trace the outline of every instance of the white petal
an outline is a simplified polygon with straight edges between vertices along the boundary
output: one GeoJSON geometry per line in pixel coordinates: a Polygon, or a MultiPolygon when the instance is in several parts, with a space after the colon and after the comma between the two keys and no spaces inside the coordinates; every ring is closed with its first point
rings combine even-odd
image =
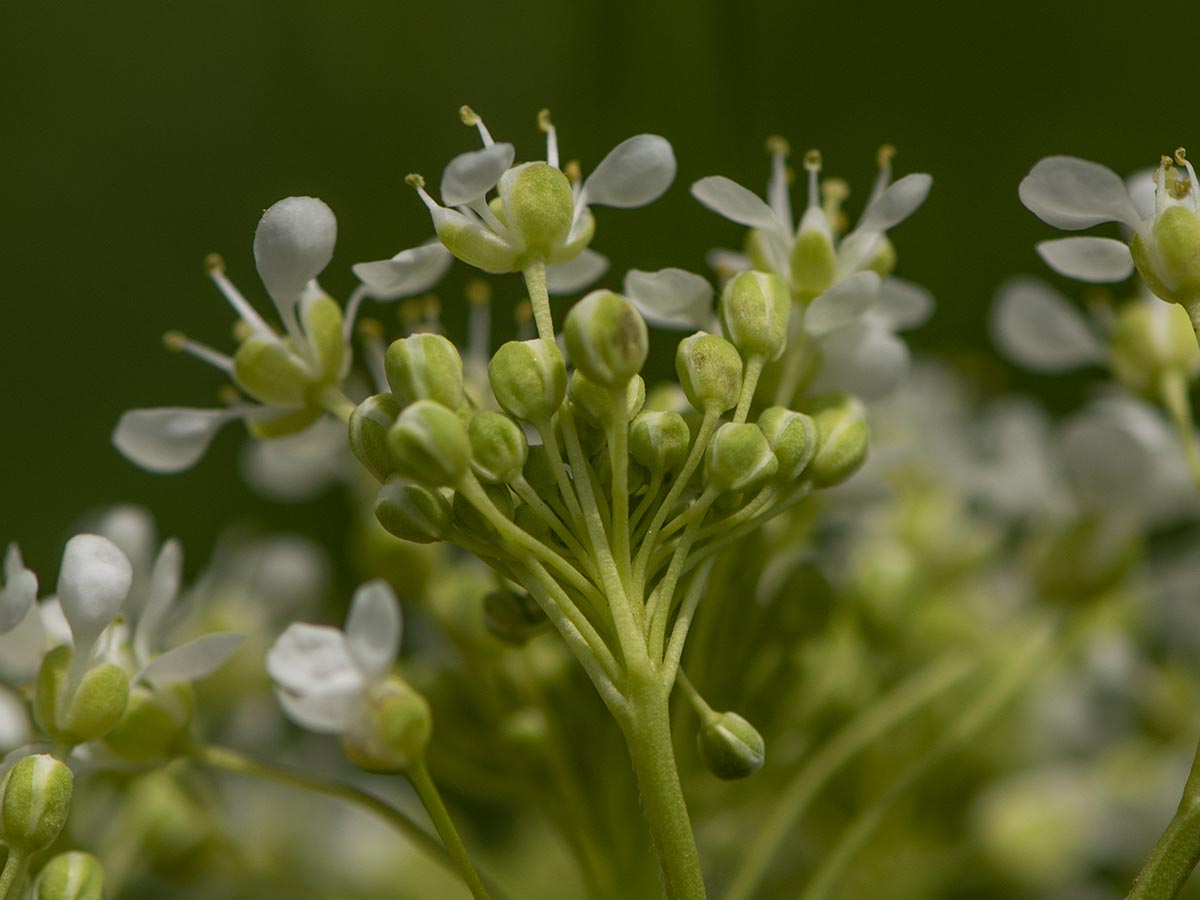
{"type": "Polygon", "coordinates": [[[221,632],[203,635],[156,657],[143,667],[135,680],[143,680],[159,686],[200,680],[212,674],[227,662],[245,639],[240,634],[221,632]]]}
{"type": "Polygon", "coordinates": [[[723,176],[709,176],[692,184],[691,193],[702,204],[726,218],[745,226],[777,231],[782,227],[768,204],[748,189],[723,176]]]}
{"type": "Polygon", "coordinates": [[[553,295],[571,294],[581,291],[603,276],[609,267],[608,259],[595,251],[585,248],[580,254],[568,261],[547,266],[546,273],[548,292],[553,295]]]}
{"type": "Polygon", "coordinates": [[[515,156],[515,149],[511,143],[496,143],[491,146],[457,155],[447,165],[443,173],[440,191],[443,204],[449,207],[466,205],[482,197],[496,185],[502,175],[512,166],[515,156]]]}
{"type": "Polygon", "coordinates": [[[925,288],[909,281],[890,276],[883,279],[877,304],[871,312],[880,317],[892,331],[906,330],[918,327],[926,322],[933,313],[935,303],[933,295],[925,288]]]}
{"type": "Polygon", "coordinates": [[[70,626],[76,647],[90,647],[102,630],[114,620],[129,592],[132,584],[132,569],[128,560],[114,543],[98,535],[83,534],[74,536],[67,542],[60,569],[57,594],[64,615],[70,626]]]}
{"type": "Polygon", "coordinates": [[[747,254],[722,248],[714,248],[706,253],[705,260],[708,265],[716,274],[719,279],[727,278],[742,271],[747,271],[753,268],[752,261],[747,254]]]}
{"type": "Polygon", "coordinates": [[[856,320],[878,300],[881,281],[880,277],[875,271],[860,271],[840,281],[815,298],[806,310],[804,324],[809,333],[817,336],[827,334],[856,320]]]}
{"type": "Polygon", "coordinates": [[[10,751],[29,742],[33,736],[31,726],[25,704],[17,694],[0,686],[0,757],[10,751]]]}
{"type": "Polygon", "coordinates": [[[1013,278],[1002,285],[993,304],[990,319],[992,338],[1004,355],[1021,365],[1039,372],[1061,372],[1101,362],[1106,358],[1104,348],[1083,317],[1063,296],[1043,282],[1027,278],[1013,278]]]}
{"type": "Polygon", "coordinates": [[[123,504],[106,508],[94,528],[85,529],[111,539],[122,551],[130,561],[135,573],[135,581],[141,574],[149,572],[154,563],[158,548],[158,536],[154,516],[144,507],[128,504],[123,504]]]}
{"type": "Polygon", "coordinates": [[[355,591],[346,623],[346,638],[350,653],[365,676],[372,681],[380,680],[389,673],[398,651],[402,628],[401,606],[392,587],[383,579],[376,579],[362,585],[355,591]]]}
{"type": "Polygon", "coordinates": [[[71,646],[74,642],[70,626],[63,612],[62,606],[57,596],[51,596],[40,602],[36,608],[39,613],[39,618],[48,641],[51,646],[71,646]]]}
{"type": "Polygon", "coordinates": [[[204,455],[217,431],[228,422],[244,415],[241,410],[221,409],[211,410],[169,407],[131,410],[123,413],[111,438],[117,449],[128,459],[143,468],[156,473],[176,473],[190,468],[204,455]]]}
{"type": "Polygon", "coordinates": [[[339,685],[363,685],[362,676],[349,650],[346,636],[341,630],[328,626],[295,623],[289,626],[268,652],[266,663],[268,673],[280,687],[292,693],[319,692],[322,688],[339,685]]]}
{"type": "Polygon", "coordinates": [[[1155,211],[1156,188],[1154,179],[1155,167],[1141,169],[1131,174],[1125,178],[1125,185],[1138,216],[1143,220],[1154,215],[1155,211]]]}
{"type": "Polygon", "coordinates": [[[916,173],[905,176],[892,183],[866,211],[854,231],[863,233],[884,232],[898,224],[913,214],[925,200],[932,186],[932,178],[929,174],[916,173]]]}
{"type": "Polygon", "coordinates": [[[1154,501],[1156,469],[1162,456],[1170,452],[1171,436],[1164,425],[1148,408],[1136,402],[1111,399],[1097,403],[1068,420],[1060,435],[1060,448],[1072,484],[1081,501],[1088,507],[1123,515],[1144,513],[1154,501]]]}
{"type": "Polygon", "coordinates": [[[269,499],[280,502],[299,502],[311,500],[349,473],[345,423],[327,416],[301,432],[269,440],[246,440],[239,461],[239,468],[243,478],[254,490],[269,499]]]}
{"type": "Polygon", "coordinates": [[[181,544],[173,538],[164,544],[154,564],[146,594],[145,605],[138,617],[134,634],[134,655],[138,662],[144,664],[159,650],[167,617],[179,592],[183,561],[181,544]]]}
{"type": "Polygon", "coordinates": [[[358,721],[362,698],[361,689],[330,690],[309,694],[294,694],[278,688],[276,695],[281,707],[288,718],[302,727],[317,733],[338,734],[347,732],[358,721]]]}
{"type": "Polygon", "coordinates": [[[821,367],[814,383],[814,390],[843,390],[866,400],[872,400],[886,395],[896,387],[906,374],[910,358],[906,344],[877,323],[869,319],[863,319],[822,338],[818,344],[821,355],[821,367]]]}
{"type": "Polygon", "coordinates": [[[435,237],[425,244],[402,251],[390,259],[352,265],[352,271],[367,287],[367,296],[377,300],[388,301],[407,296],[412,296],[426,292],[442,279],[454,258],[435,237]]]}
{"type": "Polygon", "coordinates": [[[25,619],[36,599],[38,584],[36,575],[24,566],[18,546],[14,543],[9,545],[5,555],[3,587],[0,591],[0,634],[12,631],[25,619]]]}
{"type": "Polygon", "coordinates": [[[642,134],[623,141],[606,156],[586,179],[583,189],[587,204],[626,208],[638,207],[654,201],[667,190],[676,175],[676,161],[670,143],[660,135],[642,134]]]}
{"type": "Polygon", "coordinates": [[[704,330],[711,328],[714,315],[713,307],[714,289],[705,278],[678,268],[668,268],[653,272],[630,270],[625,277],[623,292],[650,324],[661,328],[704,330]]]}
{"type": "Polygon", "coordinates": [[[24,618],[12,629],[0,636],[0,679],[11,684],[21,684],[35,680],[48,647],[46,629],[43,624],[42,605],[34,603],[28,610],[24,618]]]}
{"type": "Polygon", "coordinates": [[[1046,223],[1065,230],[1080,230],[1105,222],[1116,221],[1135,228],[1140,219],[1122,179],[1105,166],[1078,158],[1065,156],[1052,156],[1039,161],[1019,185],[1019,195],[1023,204],[1046,223]]]}
{"type": "Polygon", "coordinates": [[[1085,282],[1102,283],[1123,281],[1133,273],[1133,263],[1129,247],[1121,241],[1097,237],[1074,237],[1041,242],[1037,246],[1037,252],[1050,267],[1060,274],[1085,282]]]}
{"type": "Polygon", "coordinates": [[[317,277],[331,260],[336,240],[337,224],[333,213],[323,201],[310,197],[290,197],[276,203],[266,210],[257,227],[254,240],[254,253],[258,272],[271,297],[280,309],[290,312],[291,306],[300,297],[309,281],[317,277]]]}

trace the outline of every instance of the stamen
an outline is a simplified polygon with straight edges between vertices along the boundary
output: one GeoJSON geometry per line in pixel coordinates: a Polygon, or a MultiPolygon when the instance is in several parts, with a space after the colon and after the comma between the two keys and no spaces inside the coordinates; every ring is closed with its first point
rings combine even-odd
{"type": "Polygon", "coordinates": [[[792,216],[789,187],[791,182],[791,172],[785,161],[790,153],[790,148],[786,140],[779,136],[770,136],[767,141],[767,149],[772,157],[772,173],[768,188],[768,202],[776,216],[790,233],[792,227],[792,216]]]}
{"type": "Polygon", "coordinates": [[[896,154],[896,148],[890,144],[884,144],[877,150],[876,163],[879,171],[867,203],[868,208],[879,198],[890,184],[892,177],[892,160],[896,154]]]}
{"type": "Polygon", "coordinates": [[[556,130],[550,119],[550,111],[544,108],[538,112],[538,127],[547,137],[547,162],[551,167],[559,168],[559,155],[556,130]]]}
{"type": "Polygon", "coordinates": [[[408,336],[417,332],[421,317],[421,304],[419,300],[411,299],[403,302],[400,306],[398,312],[404,335],[408,336]]]}
{"type": "Polygon", "coordinates": [[[231,407],[240,405],[243,401],[242,395],[234,385],[225,384],[218,388],[217,393],[217,397],[220,402],[231,407]]]}
{"type": "Polygon", "coordinates": [[[1200,192],[1197,188],[1197,174],[1192,164],[1187,158],[1185,147],[1178,147],[1175,152],[1174,157],[1177,164],[1185,168],[1188,174],[1187,182],[1179,182],[1177,189],[1179,199],[1191,193],[1193,211],[1197,209],[1200,202],[1200,192]]]}
{"type": "Polygon", "coordinates": [[[490,346],[490,306],[492,298],[492,290],[490,284],[482,279],[476,278],[466,282],[465,293],[470,306],[467,357],[467,362],[477,372],[486,373],[490,346]]]}
{"type": "Polygon", "coordinates": [[[808,173],[808,189],[807,206],[811,208],[818,206],[820,195],[818,177],[822,167],[822,157],[819,150],[814,149],[807,152],[804,157],[803,164],[808,173]]]}
{"type": "Polygon", "coordinates": [[[1170,175],[1173,171],[1173,162],[1171,157],[1163,155],[1154,175],[1155,183],[1155,214],[1157,218],[1166,208],[1169,195],[1168,182],[1170,175]]]}
{"type": "Polygon", "coordinates": [[[232,374],[233,370],[233,359],[201,343],[191,340],[183,332],[172,330],[163,335],[163,342],[167,349],[173,352],[180,352],[188,354],[225,372],[232,374]]]}
{"type": "Polygon", "coordinates": [[[356,330],[363,348],[365,362],[377,391],[386,394],[390,389],[387,381],[385,359],[386,353],[383,338],[384,332],[381,322],[371,318],[363,318],[357,323],[356,330]]]}
{"type": "Polygon", "coordinates": [[[424,330],[430,333],[441,334],[443,330],[440,320],[441,302],[437,295],[430,293],[421,298],[421,312],[424,330]]]}
{"type": "Polygon", "coordinates": [[[582,173],[581,166],[578,160],[572,159],[564,166],[563,170],[569,181],[574,185],[582,181],[582,173]]]}
{"type": "Polygon", "coordinates": [[[526,298],[518,303],[514,312],[514,317],[517,327],[517,340],[523,341],[530,340],[535,337],[533,308],[530,300],[526,298]]]}
{"type": "Polygon", "coordinates": [[[842,210],[842,205],[849,195],[850,191],[849,184],[842,179],[830,177],[821,182],[822,207],[826,217],[835,233],[842,233],[848,225],[845,215],[842,210]]]}
{"type": "Polygon", "coordinates": [[[226,276],[224,262],[220,254],[208,254],[205,260],[206,272],[241,319],[256,331],[277,341],[279,338],[226,276]]]}
{"type": "Polygon", "coordinates": [[[479,115],[470,106],[464,105],[459,108],[460,117],[463,123],[468,126],[472,126],[477,128],[485,147],[493,147],[494,141],[479,115]]]}
{"type": "Polygon", "coordinates": [[[254,333],[254,329],[250,327],[247,323],[241,320],[237,320],[234,324],[231,330],[235,343],[239,344],[245,341],[254,333]]]}
{"type": "Polygon", "coordinates": [[[405,183],[416,190],[428,209],[432,211],[436,210],[439,206],[428,193],[425,189],[425,179],[420,174],[414,173],[409,173],[405,179],[405,183]]]}
{"type": "Polygon", "coordinates": [[[366,284],[360,284],[352,293],[348,299],[344,314],[343,338],[348,342],[355,326],[355,321],[362,302],[368,290],[366,284]]]}

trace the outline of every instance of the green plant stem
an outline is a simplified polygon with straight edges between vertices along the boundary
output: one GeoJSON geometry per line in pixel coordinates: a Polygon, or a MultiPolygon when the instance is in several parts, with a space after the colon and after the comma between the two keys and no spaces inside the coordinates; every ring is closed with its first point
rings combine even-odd
{"type": "Polygon", "coordinates": [[[20,900],[13,892],[20,881],[28,864],[29,852],[10,844],[5,865],[0,874],[0,900],[20,900]]]}
{"type": "Polygon", "coordinates": [[[419,760],[405,772],[432,821],[460,876],[467,885],[475,900],[492,900],[472,862],[423,760],[419,760]]]}
{"type": "Polygon", "coordinates": [[[344,422],[348,422],[357,405],[336,387],[328,387],[321,392],[320,397],[321,404],[326,410],[335,415],[344,422]]]}
{"type": "MultiPolygon", "coordinates": [[[[578,530],[584,528],[584,518],[581,506],[571,479],[567,474],[562,458],[562,453],[552,421],[548,419],[532,423],[541,437],[560,493],[572,517],[572,524],[581,537],[586,533],[578,530]]],[[[576,473],[579,478],[581,473],[576,473]]]]}
{"type": "Polygon", "coordinates": [[[715,561],[709,559],[692,578],[682,602],[663,655],[662,680],[665,689],[669,691],[674,685],[687,636],[710,572],[715,561]]]}
{"type": "Polygon", "coordinates": [[[631,591],[632,558],[630,550],[628,476],[628,422],[626,402],[626,384],[617,389],[613,389],[610,394],[608,430],[607,439],[610,455],[612,510],[611,529],[613,553],[627,593],[631,591]]]}
{"type": "Polygon", "coordinates": [[[539,337],[543,340],[554,342],[555,336],[546,279],[546,269],[544,261],[536,260],[528,265],[523,271],[539,337]]]}
{"type": "Polygon", "coordinates": [[[766,361],[762,356],[753,356],[747,361],[744,374],[742,389],[737,407],[732,422],[740,424],[746,421],[763,368],[766,361]]]}
{"type": "Polygon", "coordinates": [[[1168,900],[1177,896],[1184,886],[1200,859],[1200,747],[1198,747],[1177,811],[1158,841],[1150,857],[1138,875],[1128,896],[1128,900],[1168,900]]]}
{"type": "Polygon", "coordinates": [[[707,512],[719,495],[718,491],[708,488],[692,507],[699,511],[686,528],[675,548],[667,572],[659,583],[654,595],[654,602],[648,605],[647,614],[649,633],[648,647],[656,659],[661,659],[665,649],[666,633],[675,592],[685,561],[707,512]]]}
{"type": "Polygon", "coordinates": [[[768,815],[745,848],[723,900],[752,900],[768,870],[770,863],[779,853],[814,797],[836,772],[857,754],[963,680],[975,667],[966,659],[956,656],[939,660],[910,676],[857,715],[828,740],[803,764],[782,789],[768,815]]]}
{"type": "Polygon", "coordinates": [[[652,476],[644,496],[630,518],[630,529],[634,531],[636,540],[638,526],[646,512],[650,508],[660,491],[664,477],[664,472],[655,472],[652,476]]]}
{"type": "Polygon", "coordinates": [[[1185,372],[1175,368],[1163,373],[1160,385],[1161,399],[1176,429],[1196,489],[1200,493],[1200,448],[1197,444],[1194,432],[1194,419],[1185,372]]]}
{"type": "Polygon", "coordinates": [[[588,576],[594,580],[598,580],[598,573],[595,568],[594,562],[570,529],[537,493],[521,474],[510,484],[514,490],[563,542],[584,568],[588,576]]]}

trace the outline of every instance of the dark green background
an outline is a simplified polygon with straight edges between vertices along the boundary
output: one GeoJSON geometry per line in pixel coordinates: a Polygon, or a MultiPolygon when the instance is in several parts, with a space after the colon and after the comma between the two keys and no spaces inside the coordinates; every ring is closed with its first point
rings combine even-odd
{"type": "MultiPolygon", "coordinates": [[[[62,541],[79,513],[117,499],[148,503],[200,560],[224,522],[248,509],[262,522],[338,536],[337,502],[282,509],[254,499],[233,474],[239,429],[230,428],[194,472],[172,478],[141,473],[117,455],[107,438],[120,412],[129,406],[214,403],[218,373],[161,349],[160,334],[175,327],[227,349],[231,314],[202,273],[203,254],[220,249],[242,290],[261,300],[248,251],[260,210],[286,194],[319,194],[340,216],[339,250],[323,284],[344,297],[352,262],[386,256],[430,233],[426,212],[402,181],[409,170],[437,176],[449,155],[474,145],[455,110],[468,101],[524,156],[541,154],[533,116],[542,105],[552,108],[565,155],[591,167],[614,143],[638,131],[657,131],[673,141],[680,164],[678,182],[664,200],[645,211],[599,211],[596,245],[621,268],[679,265],[701,271],[705,248],[738,240],[738,228],[698,208],[685,189],[697,177],[720,172],[758,189],[766,177],[765,137],[773,131],[824,153],[828,172],[850,178],[860,205],[880,142],[898,145],[897,170],[933,172],[936,186],[923,211],[896,232],[903,274],[931,286],[940,301],[936,320],[914,338],[919,348],[963,356],[985,350],[985,311],[997,282],[1011,273],[1043,271],[1031,244],[1050,232],[1017,204],[1016,184],[1032,163],[1049,152],[1074,152],[1128,171],[1194,137],[1195,115],[1172,80],[1188,71],[1193,32],[1169,10],[1137,12],[1125,3],[893,4],[591,0],[559,3],[232,0],[208,2],[4,3],[0,8],[0,94],[3,98],[3,317],[0,326],[0,543],[17,538],[49,589],[62,541]]],[[[464,273],[460,266],[444,294],[450,307],[464,273]]],[[[498,286],[510,301],[521,289],[511,278],[498,286]]]]}

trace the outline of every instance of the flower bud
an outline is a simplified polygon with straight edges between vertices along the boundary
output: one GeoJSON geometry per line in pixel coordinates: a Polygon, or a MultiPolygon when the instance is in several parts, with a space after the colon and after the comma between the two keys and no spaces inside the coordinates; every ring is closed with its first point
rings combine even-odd
{"type": "Polygon", "coordinates": [[[195,697],[191,684],[185,682],[153,689],[143,683],[132,687],[124,714],[117,724],[104,738],[104,746],[116,756],[124,760],[140,764],[171,760],[184,749],[189,739],[189,727],[195,711],[195,697]]]}
{"type": "Polygon", "coordinates": [[[406,477],[430,487],[455,485],[468,473],[470,458],[470,446],[466,431],[458,416],[447,407],[431,400],[419,400],[404,410],[388,433],[388,445],[396,471],[406,477]]]}
{"type": "Polygon", "coordinates": [[[592,381],[604,387],[618,387],[639,373],[647,358],[649,347],[648,329],[642,316],[628,300],[612,291],[598,290],[590,293],[572,307],[564,322],[564,335],[568,354],[574,366],[592,381]]]}
{"type": "Polygon", "coordinates": [[[129,696],[129,676],[121,667],[107,662],[92,666],[85,671],[71,696],[66,696],[73,652],[70,646],[58,646],[46,655],[38,674],[35,703],[35,713],[39,726],[55,740],[70,744],[84,743],[102,738],[118,724],[125,710],[129,696]]]}
{"type": "Polygon", "coordinates": [[[402,408],[419,400],[431,400],[453,410],[458,408],[463,398],[463,365],[458,351],[450,341],[440,334],[420,333],[393,342],[386,351],[385,364],[387,380],[393,394],[402,408]]]}
{"type": "Polygon", "coordinates": [[[809,464],[808,473],[817,487],[833,486],[849,478],[865,461],[869,444],[869,430],[864,406],[857,398],[843,394],[831,394],[822,399],[812,413],[819,437],[819,448],[809,464]]]}
{"type": "MultiPolygon", "coordinates": [[[[610,407],[612,400],[612,392],[607,388],[587,378],[579,369],[572,373],[569,382],[569,395],[576,411],[582,414],[581,418],[601,428],[605,428],[611,419],[610,407]]],[[[646,395],[644,379],[636,375],[626,384],[625,395],[625,421],[632,419],[644,405],[646,395]]]]}
{"type": "Polygon", "coordinates": [[[1149,300],[1126,303],[1120,308],[1111,339],[1113,368],[1119,379],[1132,390],[1145,393],[1157,392],[1160,379],[1168,372],[1176,371],[1190,379],[1200,368],[1200,350],[1186,310],[1181,306],[1149,300]]]}
{"type": "Polygon", "coordinates": [[[780,358],[786,345],[791,302],[787,287],[778,276],[761,272],[747,271],[738,274],[726,284],[721,296],[720,314],[725,334],[745,357],[760,357],[769,361],[780,358]]]}
{"type": "Polygon", "coordinates": [[[565,396],[567,381],[565,363],[561,353],[555,343],[539,339],[504,343],[493,356],[488,367],[489,380],[495,397],[502,408],[519,420],[536,423],[547,421],[559,408],[565,396]]]}
{"type": "Polygon", "coordinates": [[[234,376],[238,384],[250,395],[264,404],[283,407],[304,405],[313,375],[308,367],[279,340],[260,334],[253,334],[242,342],[234,356],[234,376]]]}
{"type": "Polygon", "coordinates": [[[680,342],[676,356],[676,369],[680,384],[693,408],[700,412],[712,410],[723,413],[737,404],[741,389],[743,363],[741,357],[734,345],[721,336],[698,332],[680,342]]]}
{"type": "Polygon", "coordinates": [[[361,719],[342,739],[343,752],[351,762],[369,771],[380,772],[400,772],[422,760],[432,733],[432,715],[428,702],[408,683],[396,676],[391,676],[368,691],[361,719]]]}
{"type": "Polygon", "coordinates": [[[32,900],[103,900],[104,868],[98,859],[90,853],[79,851],[71,851],[57,855],[42,868],[33,887],[32,900]]]}
{"type": "Polygon", "coordinates": [[[632,457],[652,474],[662,474],[684,463],[689,452],[691,438],[690,431],[684,418],[677,412],[652,412],[642,412],[631,423],[629,437],[629,447],[632,457]]]}
{"type": "Polygon", "coordinates": [[[742,492],[754,490],[773,478],[778,471],[779,463],[762,432],[756,425],[727,423],[715,431],[707,452],[705,472],[708,485],[724,492],[742,492]]]}
{"type": "Polygon", "coordinates": [[[520,646],[548,627],[548,618],[529,593],[503,589],[488,592],[484,599],[484,621],[489,632],[503,642],[520,646]]]}
{"type": "Polygon", "coordinates": [[[11,846],[30,852],[46,848],[57,838],[65,823],[69,812],[73,786],[73,776],[68,766],[48,754],[25,756],[11,768],[0,781],[0,839],[11,846]]]}
{"type": "Polygon", "coordinates": [[[358,405],[351,415],[348,428],[350,446],[357,459],[378,481],[383,482],[392,474],[394,468],[387,440],[387,435],[400,413],[400,407],[392,394],[380,394],[368,398],[358,405]]]}
{"type": "Polygon", "coordinates": [[[431,543],[445,540],[452,518],[450,503],[440,491],[428,489],[394,477],[381,487],[376,498],[374,513],[381,526],[391,534],[400,539],[416,543],[431,543]]]}
{"type": "Polygon", "coordinates": [[[569,234],[574,220],[575,199],[568,179],[559,169],[542,162],[532,162],[510,168],[501,178],[498,187],[503,213],[503,222],[525,247],[525,257],[546,260],[561,249],[569,234]]]}
{"type": "Polygon", "coordinates": [[[43,867],[34,886],[33,900],[103,900],[104,868],[98,859],[88,852],[71,851],[56,856],[43,867]]]}
{"type": "Polygon", "coordinates": [[[698,746],[701,757],[711,772],[722,780],[736,780],[750,776],[762,767],[765,757],[765,742],[757,730],[741,716],[732,712],[714,713],[709,721],[704,722],[698,735],[698,746]]]}
{"type": "Polygon", "coordinates": [[[763,411],[758,418],[758,426],[765,436],[769,445],[779,461],[778,479],[792,481],[801,474],[812,459],[818,448],[819,436],[815,421],[809,416],[776,406],[763,411]]]}
{"type": "MultiPolygon", "coordinates": [[[[451,503],[453,519],[459,529],[468,534],[478,537],[499,539],[496,530],[491,520],[461,493],[456,493],[451,503]]],[[[484,492],[492,503],[506,519],[512,520],[516,514],[511,493],[505,485],[483,483],[484,492]]]]}
{"type": "Polygon", "coordinates": [[[540,496],[557,489],[557,479],[548,453],[544,445],[536,445],[528,448],[528,457],[523,472],[526,481],[540,496]]]}
{"type": "Polygon", "coordinates": [[[521,473],[528,457],[528,444],[523,428],[507,415],[498,412],[484,411],[475,415],[470,421],[467,432],[471,450],[471,468],[482,481],[497,484],[506,484],[515,480],[521,473]]]}
{"type": "MultiPolygon", "coordinates": [[[[1172,205],[1157,216],[1147,239],[1135,230],[1130,245],[1132,257],[1140,275],[1153,292],[1162,299],[1187,306],[1200,302],[1200,215],[1183,205],[1172,205]]],[[[1192,190],[1200,189],[1193,185],[1192,190]]]]}

